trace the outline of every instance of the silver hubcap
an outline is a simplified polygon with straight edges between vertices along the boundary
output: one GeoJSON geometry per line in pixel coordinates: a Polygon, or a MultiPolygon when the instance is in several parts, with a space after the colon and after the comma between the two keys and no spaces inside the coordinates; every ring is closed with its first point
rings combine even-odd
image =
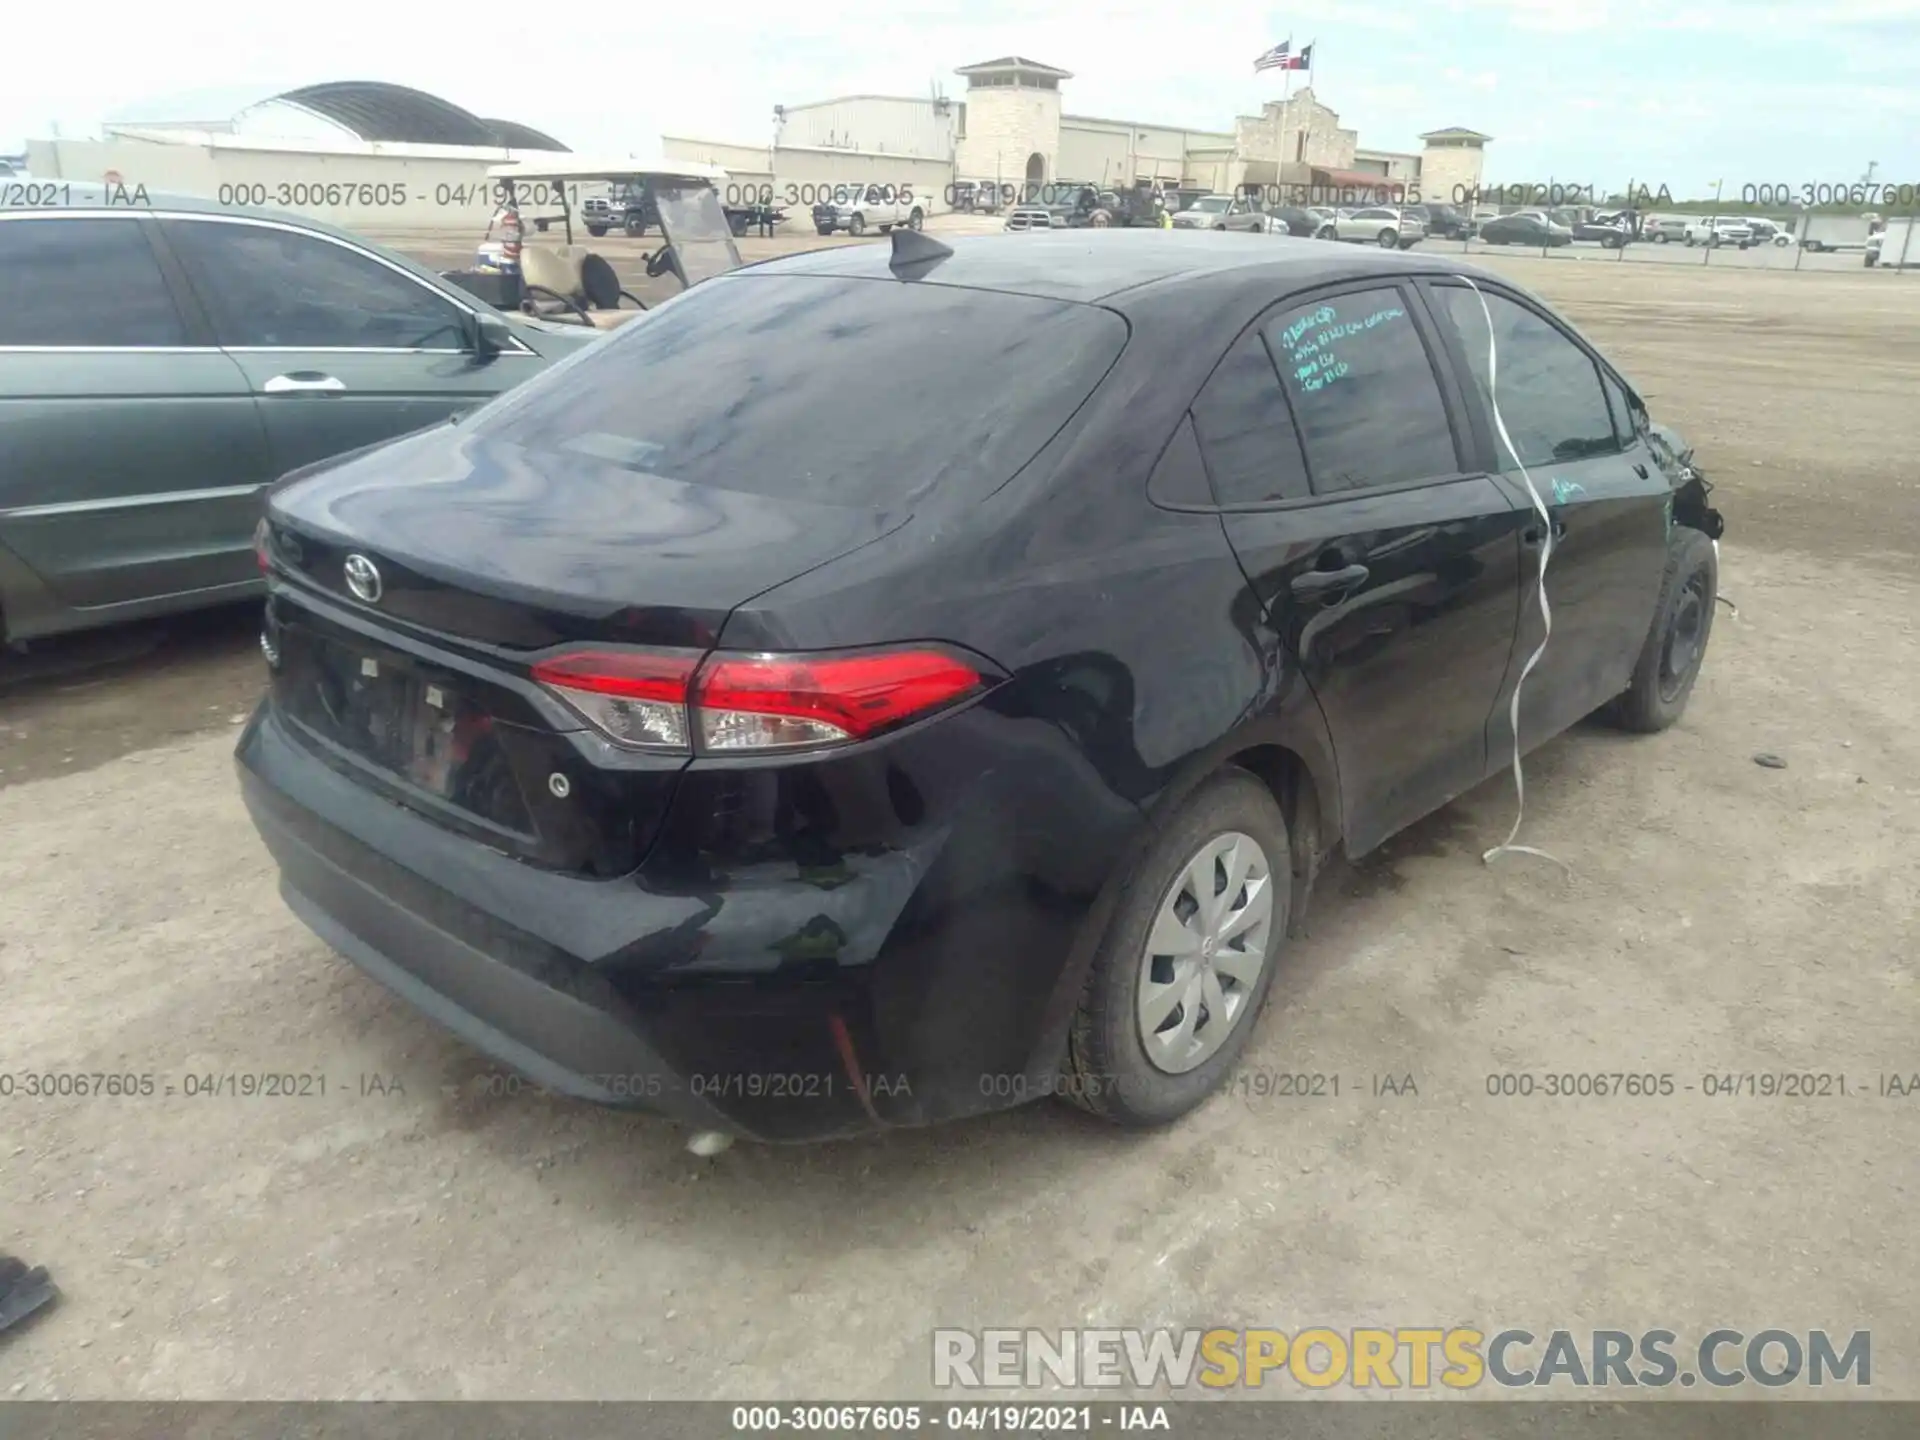
{"type": "Polygon", "coordinates": [[[1232,831],[1205,843],[1176,877],[1159,906],[1144,950],[1137,988],[1137,1013],[1140,1037],[1147,1056],[1159,1071],[1177,1074],[1195,1069],[1218,1051],[1245,1014],[1268,955],[1273,913],[1272,877],[1268,858],[1257,840],[1232,831]]]}

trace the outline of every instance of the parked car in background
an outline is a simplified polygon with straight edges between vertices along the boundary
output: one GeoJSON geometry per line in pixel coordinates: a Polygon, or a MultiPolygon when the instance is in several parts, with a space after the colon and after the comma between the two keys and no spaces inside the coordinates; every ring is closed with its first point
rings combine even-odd
{"type": "Polygon", "coordinates": [[[824,236],[843,230],[857,237],[873,229],[884,235],[896,226],[919,231],[925,218],[925,201],[910,185],[870,184],[862,191],[856,185],[846,199],[821,202],[812,206],[812,217],[817,233],[824,236]]]}
{"type": "Polygon", "coordinates": [[[1228,217],[1249,214],[1250,208],[1244,197],[1216,194],[1197,196],[1184,208],[1172,214],[1172,229],[1226,230],[1228,217]]]}
{"type": "Polygon", "coordinates": [[[1573,240],[1599,242],[1604,248],[1615,249],[1622,248],[1633,240],[1631,225],[1622,213],[1595,214],[1570,226],[1573,240]]]}
{"type": "Polygon", "coordinates": [[[1790,228],[1775,220],[1761,217],[1747,217],[1746,221],[1751,231],[1754,244],[1769,244],[1781,247],[1791,246],[1796,242],[1790,228]]]}
{"type": "Polygon", "coordinates": [[[317,221],[158,195],[133,208],[98,186],[61,182],[66,204],[0,210],[0,638],[16,641],[244,598],[263,589],[251,544],[264,487],[278,476],[339,454],[369,449],[494,397],[602,332],[503,314],[404,257],[317,221]]]}
{"type": "Polygon", "coordinates": [[[1512,244],[1539,247],[1559,247],[1571,245],[1574,237],[1571,228],[1553,223],[1543,211],[1526,211],[1493,219],[1480,225],[1477,238],[1489,245],[1512,244]]]}
{"type": "Polygon", "coordinates": [[[582,198],[579,207],[583,224],[590,235],[598,238],[613,230],[620,230],[631,236],[643,236],[649,228],[659,226],[658,213],[646,187],[637,185],[610,185],[607,194],[582,198]]]}
{"type": "Polygon", "coordinates": [[[1272,228],[1274,233],[1285,233],[1296,237],[1309,238],[1316,236],[1326,222],[1327,212],[1296,205],[1283,205],[1270,212],[1273,219],[1277,222],[1272,228]]]}
{"type": "Polygon", "coordinates": [[[1652,215],[1643,217],[1641,224],[1641,238],[1654,243],[1665,244],[1683,240],[1686,226],[1688,222],[1686,217],[1667,215],[1652,215]]]}
{"type": "Polygon", "coordinates": [[[1403,207],[1403,213],[1421,221],[1429,238],[1467,239],[1476,227],[1472,219],[1460,208],[1447,204],[1423,203],[1403,207]]]}
{"type": "Polygon", "coordinates": [[[1553,481],[1553,633],[1513,707],[1528,748],[1599,711],[1628,731],[1660,731],[1683,714],[1715,615],[1717,521],[1692,463],[1600,351],[1512,280],[1450,260],[1146,232],[1100,249],[1073,233],[822,248],[718,276],[472,417],[276,486],[263,535],[270,690],[237,741],[239,785],[293,912],[331,946],[456,1034],[555,1093],[666,1112],[698,1131],[791,1141],[934,1123],[1056,1092],[1123,1126],[1171,1123],[1228,1083],[1291,947],[1324,856],[1359,856],[1514,762],[1510,698],[1543,629],[1532,596],[1545,531],[1518,468],[1553,481]],[[1509,452],[1494,439],[1487,354],[1494,339],[1509,452]]]}
{"type": "Polygon", "coordinates": [[[1269,208],[1262,197],[1255,195],[1237,195],[1224,220],[1222,229],[1267,234],[1284,234],[1289,232],[1288,224],[1276,214],[1279,207],[1269,208]]]}
{"type": "Polygon", "coordinates": [[[1684,228],[1684,243],[1690,247],[1702,245],[1712,247],[1731,245],[1743,250],[1753,243],[1753,230],[1745,220],[1740,218],[1711,216],[1695,219],[1684,228]]]}
{"type": "Polygon", "coordinates": [[[958,213],[997,213],[1006,198],[1004,186],[991,181],[959,180],[953,186],[952,208],[958,213]]]}
{"type": "Polygon", "coordinates": [[[1355,210],[1349,215],[1343,215],[1323,225],[1319,238],[1355,243],[1374,244],[1384,249],[1409,249],[1425,238],[1426,232],[1423,222],[1411,213],[1387,207],[1370,207],[1355,210]]]}
{"type": "Polygon", "coordinates": [[[1044,207],[1034,206],[1019,206],[1010,210],[1002,226],[1005,231],[1022,232],[1053,229],[1055,223],[1053,213],[1044,207]]]}

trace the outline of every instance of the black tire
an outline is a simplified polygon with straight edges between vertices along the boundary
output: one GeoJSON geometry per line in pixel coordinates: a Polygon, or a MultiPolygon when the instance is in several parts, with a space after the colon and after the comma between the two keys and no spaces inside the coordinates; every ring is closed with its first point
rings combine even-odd
{"type": "Polygon", "coordinates": [[[1333,225],[1324,225],[1316,232],[1314,238],[1327,241],[1334,241],[1338,239],[1337,230],[1333,225]]]}
{"type": "Polygon", "coordinates": [[[1224,1083],[1248,1043],[1285,953],[1290,904],[1291,866],[1286,822],[1268,787],[1247,772],[1230,767],[1203,783],[1176,812],[1130,875],[1093,961],[1087,988],[1070,1032],[1063,1096],[1109,1122],[1137,1129],[1170,1123],[1196,1108],[1224,1083]],[[1180,1074],[1162,1070],[1146,1055],[1136,1014],[1137,991],[1149,935],[1161,906],[1189,863],[1209,839],[1235,831],[1254,839],[1265,853],[1273,900],[1265,961],[1220,1047],[1202,1063],[1180,1074]]]}
{"type": "Polygon", "coordinates": [[[1666,244],[1670,243],[1670,236],[1663,231],[1655,234],[1655,242],[1659,244],[1666,244]]]}
{"type": "Polygon", "coordinates": [[[848,224],[848,233],[852,236],[858,237],[864,234],[866,227],[866,222],[863,214],[855,213],[851,218],[848,224]]]}
{"type": "Polygon", "coordinates": [[[1668,542],[1668,558],[1651,627],[1636,665],[1629,688],[1603,709],[1604,718],[1622,729],[1652,734],[1672,726],[1684,712],[1710,637],[1717,595],[1717,558],[1711,538],[1698,530],[1676,525],[1668,542]]]}
{"type": "Polygon", "coordinates": [[[605,225],[587,225],[586,228],[590,236],[597,238],[605,236],[609,227],[605,225]]]}
{"type": "Polygon", "coordinates": [[[831,225],[816,225],[817,233],[821,236],[830,236],[835,233],[835,227],[831,225]]]}
{"type": "Polygon", "coordinates": [[[1399,247],[1400,237],[1397,230],[1382,229],[1376,237],[1379,248],[1391,250],[1399,247]]]}
{"type": "Polygon", "coordinates": [[[908,228],[913,231],[920,231],[923,225],[924,217],[923,211],[917,207],[911,211],[907,224],[908,228]]]}

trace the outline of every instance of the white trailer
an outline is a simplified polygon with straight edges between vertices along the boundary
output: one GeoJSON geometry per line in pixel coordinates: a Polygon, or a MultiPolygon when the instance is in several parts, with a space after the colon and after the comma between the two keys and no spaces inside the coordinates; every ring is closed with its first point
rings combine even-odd
{"type": "Polygon", "coordinates": [[[1877,220],[1877,216],[1869,214],[1856,217],[1812,215],[1803,216],[1797,228],[1797,235],[1801,246],[1811,252],[1856,250],[1863,250],[1877,220]]]}
{"type": "Polygon", "coordinates": [[[1871,238],[1866,247],[1865,262],[1867,266],[1892,269],[1905,268],[1920,268],[1920,219],[1910,217],[1889,220],[1882,231],[1871,238]]]}

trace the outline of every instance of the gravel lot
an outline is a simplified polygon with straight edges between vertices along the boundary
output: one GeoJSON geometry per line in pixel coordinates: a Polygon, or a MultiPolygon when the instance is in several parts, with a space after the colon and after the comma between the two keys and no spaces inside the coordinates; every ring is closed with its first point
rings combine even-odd
{"type": "Polygon", "coordinates": [[[233,726],[261,685],[251,614],[231,612],[84,639],[0,662],[0,1073],[132,1071],[175,1087],[147,1098],[0,1099],[0,1247],[50,1265],[67,1300],[0,1348],[0,1396],[134,1398],[891,1397],[928,1395],[933,1326],[1437,1325],[1873,1331],[1875,1395],[1920,1399],[1920,1263],[1910,1239],[1920,1101],[1881,1096],[1881,1076],[1920,1071],[1915,857],[1920,855],[1920,407],[1920,281],[1859,268],[1617,262],[1594,257],[1491,260],[1566,308],[1696,444],[1730,523],[1712,651],[1684,723],[1650,740],[1583,726],[1530,762],[1526,838],[1568,862],[1478,858],[1512,820],[1511,784],[1491,781],[1359,864],[1332,869],[1248,1055],[1248,1074],[1320,1070],[1345,1077],[1340,1097],[1303,1102],[1228,1093],[1173,1130],[1127,1137],[1051,1104],[961,1126],[799,1151],[748,1146],[696,1161],[665,1122],[499,1093],[496,1072],[334,956],[286,913],[231,779],[233,726]],[[1489,1072],[1553,1070],[1671,1072],[1670,1099],[1490,1099],[1489,1072]],[[1706,1097],[1702,1076],[1783,1071],[1844,1075],[1846,1098],[1706,1097]],[[187,1097],[187,1076],[266,1071],[325,1075],[324,1097],[187,1097]],[[1374,1075],[1413,1076],[1418,1094],[1373,1098],[1374,1075]]]}

